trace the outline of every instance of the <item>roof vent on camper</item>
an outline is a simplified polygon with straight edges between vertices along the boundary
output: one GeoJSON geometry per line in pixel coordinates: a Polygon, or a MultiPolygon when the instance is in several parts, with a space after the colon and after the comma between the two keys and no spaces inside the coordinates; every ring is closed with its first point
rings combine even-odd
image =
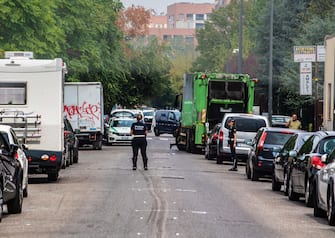
{"type": "Polygon", "coordinates": [[[5,54],[5,58],[8,59],[14,58],[18,58],[33,59],[33,52],[19,51],[6,51],[5,54]]]}

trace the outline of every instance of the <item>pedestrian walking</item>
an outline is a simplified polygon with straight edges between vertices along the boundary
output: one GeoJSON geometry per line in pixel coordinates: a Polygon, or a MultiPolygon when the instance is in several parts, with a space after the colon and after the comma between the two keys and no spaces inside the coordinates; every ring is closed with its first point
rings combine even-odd
{"type": "Polygon", "coordinates": [[[237,140],[236,136],[236,132],[235,121],[234,119],[230,119],[228,122],[228,143],[230,147],[231,155],[233,162],[233,167],[228,170],[233,171],[238,171],[237,166],[236,146],[236,140],[237,140]]]}
{"type": "Polygon", "coordinates": [[[299,121],[296,114],[292,114],[291,118],[286,124],[287,127],[291,129],[300,129],[302,128],[300,120],[299,121]]]}
{"type": "Polygon", "coordinates": [[[132,159],[133,161],[133,170],[137,170],[137,160],[139,148],[141,150],[141,154],[143,162],[144,170],[147,170],[147,163],[148,159],[146,153],[147,142],[146,138],[147,134],[147,128],[143,121],[142,120],[143,116],[140,112],[137,116],[137,122],[134,122],[131,127],[131,133],[134,137],[132,141],[132,145],[133,155],[132,159]]]}

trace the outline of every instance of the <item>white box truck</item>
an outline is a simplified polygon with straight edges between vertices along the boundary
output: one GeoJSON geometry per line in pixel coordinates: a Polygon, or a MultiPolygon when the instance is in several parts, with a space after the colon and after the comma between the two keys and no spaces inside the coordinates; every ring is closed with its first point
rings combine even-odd
{"type": "Polygon", "coordinates": [[[79,140],[79,146],[88,145],[92,145],[94,149],[101,150],[102,146],[104,131],[104,124],[103,97],[103,88],[101,82],[66,82],[64,85],[64,113],[65,117],[69,120],[72,126],[75,131],[76,135],[79,140]]]}
{"type": "Polygon", "coordinates": [[[28,160],[29,173],[48,174],[48,181],[57,181],[60,169],[64,166],[65,151],[64,150],[63,93],[63,87],[66,70],[65,65],[61,58],[51,59],[33,59],[33,54],[30,52],[6,52],[5,59],[0,59],[0,123],[11,125],[16,132],[17,135],[28,148],[25,152],[27,156],[28,160]]]}

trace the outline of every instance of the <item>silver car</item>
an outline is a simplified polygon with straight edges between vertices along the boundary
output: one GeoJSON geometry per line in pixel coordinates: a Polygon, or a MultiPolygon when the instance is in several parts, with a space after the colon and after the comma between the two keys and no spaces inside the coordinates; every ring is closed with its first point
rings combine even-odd
{"type": "Polygon", "coordinates": [[[269,127],[269,122],[267,117],[263,116],[244,113],[226,113],[223,118],[220,129],[219,133],[219,137],[217,151],[217,163],[220,164],[225,160],[231,161],[231,153],[230,148],[228,144],[228,122],[231,118],[235,120],[235,125],[237,130],[236,137],[237,135],[236,153],[238,160],[246,161],[250,150],[250,146],[246,144],[246,141],[251,141],[255,136],[259,128],[264,127],[269,127]]]}

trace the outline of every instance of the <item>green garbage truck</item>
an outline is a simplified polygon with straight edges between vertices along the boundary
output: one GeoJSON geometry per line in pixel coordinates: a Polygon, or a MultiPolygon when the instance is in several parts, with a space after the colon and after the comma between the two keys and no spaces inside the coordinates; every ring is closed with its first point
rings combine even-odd
{"type": "Polygon", "coordinates": [[[253,79],[247,74],[237,74],[215,73],[196,72],[196,73],[184,75],[184,81],[183,94],[176,96],[176,106],[181,112],[180,125],[175,133],[176,137],[176,144],[179,150],[185,150],[192,153],[198,153],[204,150],[208,132],[218,123],[222,121],[223,115],[228,112],[252,113],[254,104],[254,89],[257,79],[253,79]]]}

